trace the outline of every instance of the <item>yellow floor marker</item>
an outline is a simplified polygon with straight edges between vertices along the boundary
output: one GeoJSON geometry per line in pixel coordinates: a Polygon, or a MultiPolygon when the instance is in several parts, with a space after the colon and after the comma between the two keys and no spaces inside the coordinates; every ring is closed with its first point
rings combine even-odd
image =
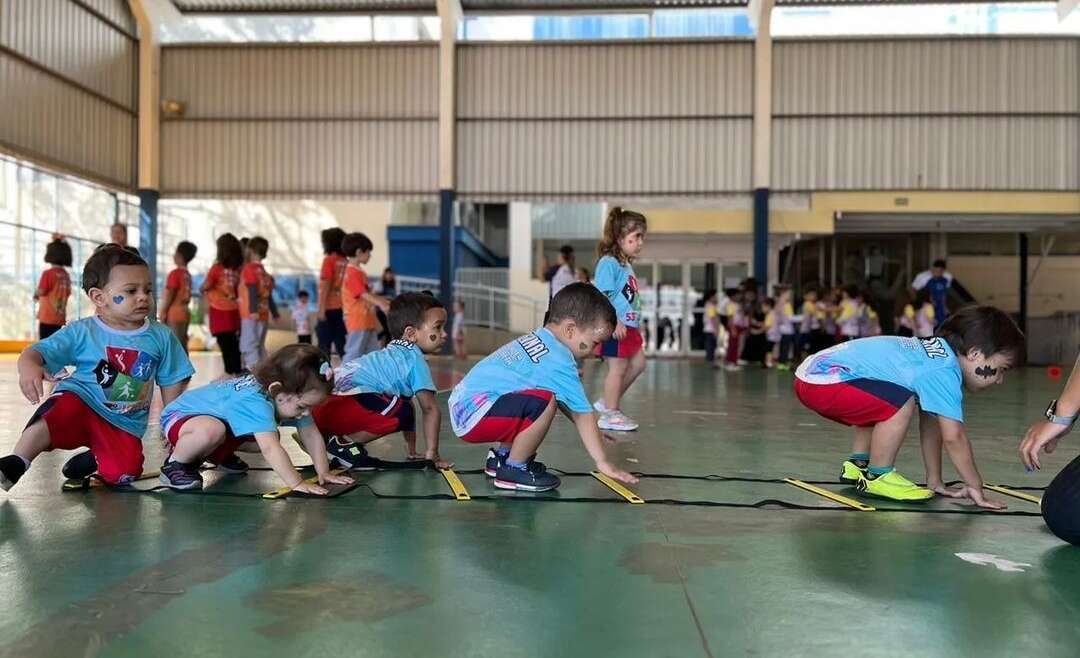
{"type": "MultiPolygon", "coordinates": [[[[86,480],[66,480],[62,485],[63,491],[74,491],[107,486],[105,482],[95,477],[91,477],[86,480]]],[[[151,471],[143,472],[140,476],[136,477],[134,481],[141,481],[158,478],[160,473],[157,469],[151,471]]]]}
{"type": "Polygon", "coordinates": [[[794,486],[860,511],[870,512],[875,511],[876,508],[853,499],[835,493],[826,489],[809,484],[800,480],[785,477],[784,481],[794,486]]]}
{"type": "MultiPolygon", "coordinates": [[[[292,488],[288,487],[283,487],[276,490],[263,494],[261,498],[270,500],[284,498],[292,492],[292,488]]],[[[339,475],[347,472],[347,469],[332,469],[330,474],[339,475]]],[[[304,480],[304,482],[311,483],[318,483],[318,474],[304,480]]]]}
{"type": "Polygon", "coordinates": [[[620,483],[605,475],[597,471],[591,471],[591,475],[632,504],[645,504],[646,501],[620,483]]]}
{"type": "Polygon", "coordinates": [[[984,484],[984,488],[1009,496],[1036,504],[1041,506],[1041,498],[1027,493],[1017,491],[1001,486],[999,486],[984,484]]]}
{"type": "Polygon", "coordinates": [[[439,469],[441,473],[450,487],[457,501],[471,501],[471,496],[458,476],[452,469],[439,469]]]}

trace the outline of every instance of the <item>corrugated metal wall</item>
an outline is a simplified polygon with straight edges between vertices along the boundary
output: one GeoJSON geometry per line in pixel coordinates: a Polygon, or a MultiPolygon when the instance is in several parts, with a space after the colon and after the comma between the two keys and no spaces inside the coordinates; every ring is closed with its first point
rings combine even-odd
{"type": "Polygon", "coordinates": [[[162,48],[162,99],[185,102],[187,110],[182,118],[162,118],[162,186],[164,195],[181,196],[376,197],[416,198],[434,195],[437,189],[437,47],[432,45],[373,45],[327,46],[182,46],[162,48]]]}
{"type": "Polygon", "coordinates": [[[460,44],[458,52],[458,191],[466,199],[605,199],[615,196],[702,196],[750,189],[752,86],[752,46],[747,42],[699,42],[460,44]]]}
{"type": "Polygon", "coordinates": [[[138,44],[133,35],[132,19],[123,0],[90,0],[82,3],[69,0],[0,0],[0,88],[9,91],[0,95],[0,146],[17,154],[126,189],[134,187],[135,171],[136,108],[135,86],[138,44]]]}
{"type": "Polygon", "coordinates": [[[775,42],[774,49],[772,185],[775,190],[916,189],[1080,190],[1080,41],[1074,39],[1012,38],[1004,39],[926,39],[775,42]]]}

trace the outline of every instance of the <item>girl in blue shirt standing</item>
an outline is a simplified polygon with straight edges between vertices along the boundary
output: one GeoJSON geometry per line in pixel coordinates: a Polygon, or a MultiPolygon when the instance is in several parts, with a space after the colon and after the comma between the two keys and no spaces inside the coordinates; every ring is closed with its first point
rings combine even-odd
{"type": "Polygon", "coordinates": [[[637,212],[625,210],[616,206],[611,209],[606,220],[603,238],[598,246],[598,260],[594,281],[597,288],[605,294],[616,310],[617,324],[612,337],[598,348],[597,354],[605,358],[610,367],[604,383],[604,396],[593,405],[600,414],[599,428],[611,431],[634,431],[639,425],[620,410],[621,398],[645,368],[644,346],[640,328],[641,304],[637,281],[632,265],[643,249],[647,223],[645,216],[637,212]]]}

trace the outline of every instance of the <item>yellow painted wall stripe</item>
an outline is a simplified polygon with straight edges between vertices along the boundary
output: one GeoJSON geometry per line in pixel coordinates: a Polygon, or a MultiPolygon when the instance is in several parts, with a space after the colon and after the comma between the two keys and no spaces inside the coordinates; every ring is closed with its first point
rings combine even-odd
{"type": "Polygon", "coordinates": [[[873,512],[876,508],[853,499],[840,495],[828,490],[807,483],[800,480],[785,477],[784,481],[799,488],[860,511],[873,512]]]}
{"type": "Polygon", "coordinates": [[[645,500],[618,482],[598,471],[591,471],[591,475],[632,504],[645,504],[645,500]]]}
{"type": "Polygon", "coordinates": [[[450,487],[457,501],[471,501],[471,496],[458,476],[452,469],[439,469],[441,473],[450,487]]]}

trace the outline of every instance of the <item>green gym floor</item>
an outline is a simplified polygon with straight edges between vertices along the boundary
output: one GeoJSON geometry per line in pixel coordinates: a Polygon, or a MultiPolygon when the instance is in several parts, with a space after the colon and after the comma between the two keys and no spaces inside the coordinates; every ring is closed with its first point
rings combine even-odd
{"type": "MultiPolygon", "coordinates": [[[[358,475],[366,485],[331,499],[264,500],[257,495],[280,486],[271,472],[229,477],[207,472],[205,493],[83,491],[62,493],[59,469],[67,453],[43,454],[16,488],[0,497],[0,656],[384,656],[788,656],[895,655],[930,656],[1076,656],[1080,650],[1080,550],[1057,541],[1037,516],[908,512],[912,507],[871,501],[878,511],[862,513],[784,483],[646,478],[631,488],[645,499],[747,504],[769,499],[827,510],[628,504],[589,476],[567,476],[557,493],[540,495],[497,493],[480,473],[460,475],[471,494],[498,498],[463,502],[442,498],[399,499],[374,497],[448,494],[443,476],[433,472],[389,472],[358,475]],[[1009,570],[962,560],[957,553],[995,555],[1009,570]]],[[[644,473],[832,480],[849,447],[849,432],[802,409],[791,392],[791,373],[711,371],[699,363],[655,360],[628,395],[624,408],[642,428],[608,448],[616,464],[644,473]]],[[[1067,440],[1044,472],[1026,475],[1015,454],[1020,436],[1062,385],[1039,368],[1013,373],[1001,388],[967,400],[968,430],[985,479],[1015,487],[1043,487],[1077,450],[1067,440]]],[[[568,421],[560,417],[540,452],[542,461],[563,471],[586,472],[592,465],[568,421]]],[[[13,359],[1,363],[11,374],[0,387],[0,452],[7,452],[32,410],[18,393],[13,359]]],[[[463,472],[481,468],[485,450],[453,438],[443,415],[444,454],[463,472]]],[[[923,478],[916,436],[912,433],[897,465],[903,474],[923,478]]],[[[401,440],[391,436],[373,445],[375,455],[400,460],[401,440]]],[[[197,354],[198,384],[218,374],[218,358],[197,354]]],[[[156,439],[147,439],[147,469],[157,469],[163,455],[156,439]]],[[[970,511],[954,501],[934,500],[918,510],[970,511]]],[[[1008,497],[1009,512],[1038,512],[1036,504],[1008,497]]],[[[587,389],[598,391],[603,365],[586,371],[587,389]]],[[[450,362],[437,362],[438,381],[453,382],[450,362]]],[[[833,492],[856,496],[840,484],[826,484],[833,492]]]]}

